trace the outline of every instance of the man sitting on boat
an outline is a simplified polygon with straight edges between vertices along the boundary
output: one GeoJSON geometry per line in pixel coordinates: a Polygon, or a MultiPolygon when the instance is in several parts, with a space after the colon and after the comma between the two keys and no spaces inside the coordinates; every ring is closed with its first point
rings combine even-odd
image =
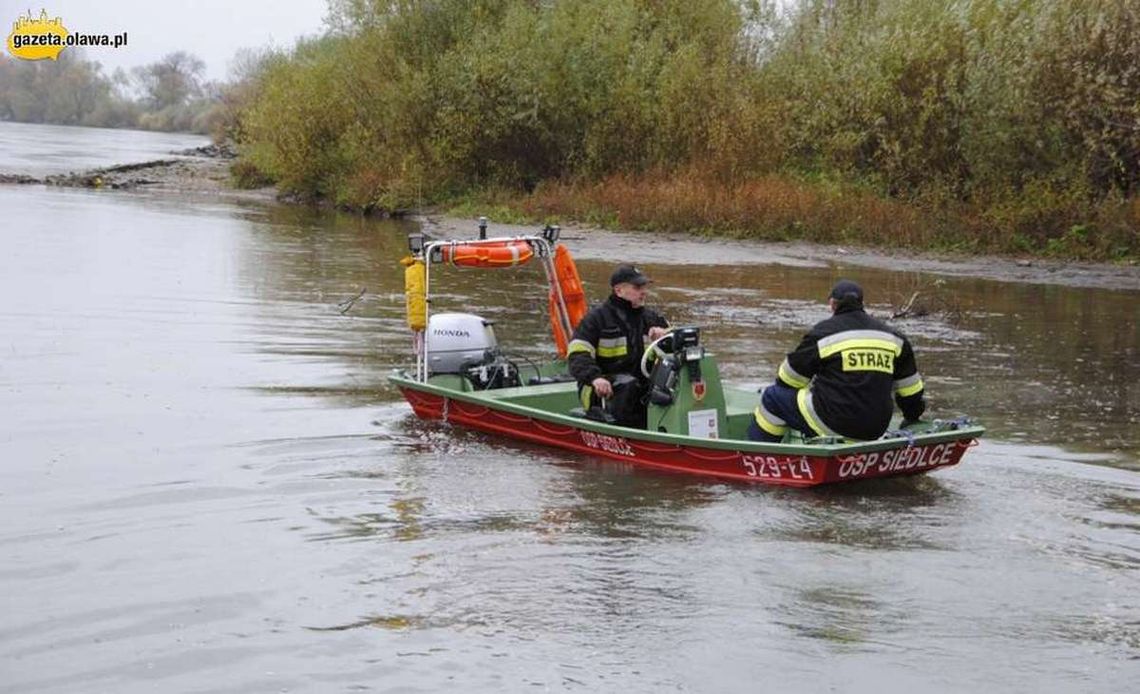
{"type": "Polygon", "coordinates": [[[646,425],[646,407],[644,399],[649,384],[640,371],[640,361],[646,344],[666,335],[668,322],[657,312],[644,306],[651,280],[632,265],[624,264],[617,267],[610,279],[612,294],[603,302],[593,307],[576,327],[567,350],[569,372],[578,382],[581,403],[590,416],[611,414],[616,424],[644,429],[646,425]]]}
{"type": "Polygon", "coordinates": [[[904,427],[918,420],[925,409],[923,381],[917,369],[911,344],[904,335],[864,313],[862,287],[849,280],[841,280],[832,288],[828,301],[832,316],[814,326],[781,364],[774,384],[764,390],[749,430],[749,438],[756,441],[779,442],[790,427],[809,437],[832,436],[858,440],[878,439],[886,430],[893,412],[892,397],[904,414],[904,427]]]}

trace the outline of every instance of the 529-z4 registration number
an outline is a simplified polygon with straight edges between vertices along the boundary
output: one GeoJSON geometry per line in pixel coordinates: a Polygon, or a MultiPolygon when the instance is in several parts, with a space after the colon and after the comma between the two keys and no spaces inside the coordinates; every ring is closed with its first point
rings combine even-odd
{"type": "Polygon", "coordinates": [[[811,479],[811,469],[806,457],[794,458],[783,458],[774,456],[752,455],[742,455],[741,461],[747,476],[769,479],[783,479],[806,480],[811,479]]]}

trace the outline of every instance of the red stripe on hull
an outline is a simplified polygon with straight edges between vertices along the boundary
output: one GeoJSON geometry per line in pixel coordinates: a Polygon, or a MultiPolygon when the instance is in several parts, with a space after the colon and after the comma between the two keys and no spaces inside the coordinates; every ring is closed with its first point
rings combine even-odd
{"type": "Polygon", "coordinates": [[[683,445],[671,445],[600,433],[544,421],[406,388],[400,389],[418,417],[425,419],[443,419],[483,431],[657,469],[712,476],[739,481],[798,487],[871,478],[912,475],[957,464],[974,440],[954,441],[834,457],[742,452],[683,445]]]}

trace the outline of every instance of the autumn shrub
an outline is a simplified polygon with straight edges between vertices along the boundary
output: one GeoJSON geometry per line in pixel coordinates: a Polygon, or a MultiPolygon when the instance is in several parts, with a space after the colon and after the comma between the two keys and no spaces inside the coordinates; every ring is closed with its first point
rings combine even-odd
{"type": "Polygon", "coordinates": [[[1119,257],[1139,254],[1134,213],[1140,169],[1140,6],[1131,0],[972,0],[804,0],[786,5],[750,0],[562,0],[359,0],[331,5],[333,31],[269,62],[233,125],[245,157],[291,193],[363,209],[390,209],[479,197],[479,191],[509,191],[515,208],[650,229],[687,229],[788,238],[1119,257]]]}

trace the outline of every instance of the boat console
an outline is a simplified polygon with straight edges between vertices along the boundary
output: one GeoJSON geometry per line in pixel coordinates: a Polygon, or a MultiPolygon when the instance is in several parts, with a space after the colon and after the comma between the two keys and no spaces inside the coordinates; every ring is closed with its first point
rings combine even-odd
{"type": "Polygon", "coordinates": [[[647,427],[651,431],[707,438],[721,438],[726,436],[727,424],[724,393],[715,359],[704,348],[700,341],[700,328],[693,326],[677,327],[648,346],[642,360],[642,371],[650,380],[647,409],[647,427]],[[650,361],[654,361],[652,369],[648,368],[650,361]]]}

